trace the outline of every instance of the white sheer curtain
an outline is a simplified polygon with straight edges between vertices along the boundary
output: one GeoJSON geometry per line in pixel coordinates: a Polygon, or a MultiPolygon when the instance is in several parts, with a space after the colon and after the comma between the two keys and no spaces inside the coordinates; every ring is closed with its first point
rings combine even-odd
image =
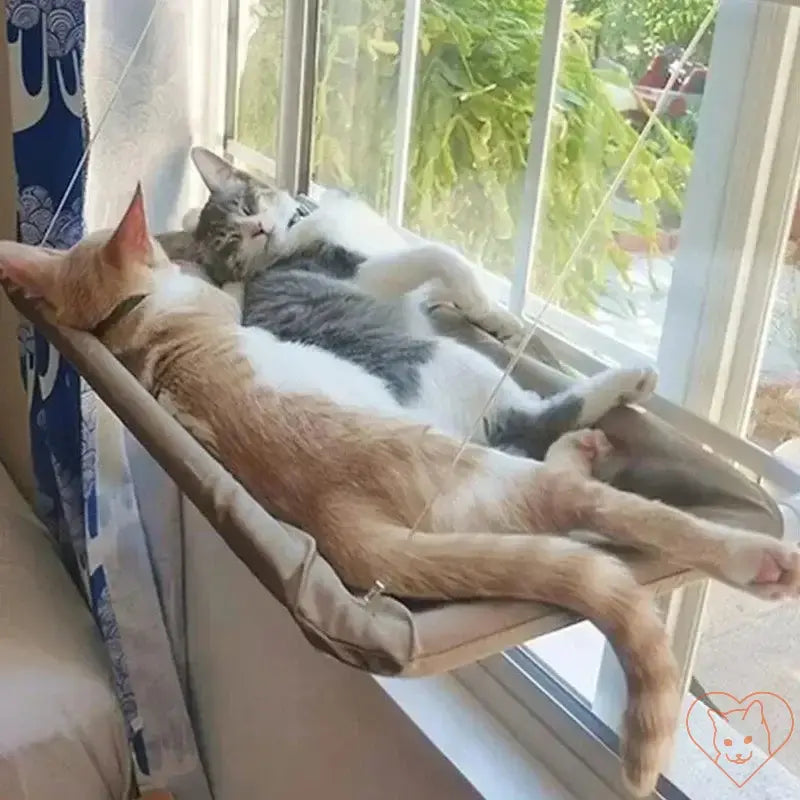
{"type": "Polygon", "coordinates": [[[98,131],[98,126],[109,105],[125,65],[155,6],[153,23],[109,113],[92,150],[88,175],[86,216],[89,229],[114,226],[132,195],[137,179],[142,181],[151,228],[156,232],[179,227],[184,211],[202,196],[199,181],[190,168],[188,152],[192,142],[215,146],[221,144],[225,77],[225,3],[216,0],[87,0],[87,41],[84,70],[87,108],[93,137],[98,131]]]}
{"type": "MultiPolygon", "coordinates": [[[[189,162],[189,147],[195,142],[217,147],[221,142],[224,100],[226,4],[217,0],[86,0],[87,36],[84,64],[85,93],[91,136],[96,137],[90,153],[86,197],[86,222],[89,230],[114,227],[129,202],[137,181],[142,182],[151,231],[156,232],[178,228],[186,211],[203,199],[201,185],[189,162]],[[123,82],[119,81],[154,8],[152,23],[123,82]]],[[[190,716],[185,658],[181,514],[178,492],[166,476],[129,437],[114,416],[98,400],[97,449],[98,499],[98,536],[91,543],[108,572],[109,600],[119,630],[110,657],[121,667],[117,671],[118,689],[131,733],[134,769],[141,789],[169,789],[178,799],[210,800],[211,796],[198,753],[190,716]]]]}

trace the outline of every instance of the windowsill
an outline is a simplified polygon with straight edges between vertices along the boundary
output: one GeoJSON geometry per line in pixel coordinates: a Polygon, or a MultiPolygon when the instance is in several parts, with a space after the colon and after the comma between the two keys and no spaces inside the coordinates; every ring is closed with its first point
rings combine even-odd
{"type": "Polygon", "coordinates": [[[411,679],[376,678],[377,682],[445,757],[449,760],[479,793],[489,800],[577,800],[553,776],[546,767],[521,745],[503,725],[451,675],[411,679]]]}
{"type": "MultiPolygon", "coordinates": [[[[570,752],[566,761],[551,749],[554,741],[544,742],[542,736],[554,737],[546,728],[533,737],[531,746],[548,754],[570,777],[573,794],[552,773],[511,731],[516,724],[529,726],[531,718],[527,713],[508,726],[488,710],[467,687],[450,674],[435,677],[412,679],[374,678],[391,698],[480,794],[488,800],[574,800],[581,796],[596,796],[598,789],[594,779],[586,779],[587,764],[582,763],[580,753],[570,752]]],[[[767,796],[782,800],[797,797],[799,780],[776,760],[767,764],[760,774],[740,788],[732,784],[706,756],[685,736],[680,736],[681,727],[675,743],[675,751],[667,774],[689,798],[717,796],[721,800],[759,800],[767,796]]],[[[681,718],[685,719],[694,698],[690,696],[685,699],[681,718]]],[[[618,796],[605,785],[603,798],[618,796]]]]}

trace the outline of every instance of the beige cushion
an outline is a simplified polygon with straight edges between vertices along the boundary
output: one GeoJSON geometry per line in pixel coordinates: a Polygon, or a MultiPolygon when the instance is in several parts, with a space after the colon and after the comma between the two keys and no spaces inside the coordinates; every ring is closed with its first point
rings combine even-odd
{"type": "MultiPolygon", "coordinates": [[[[169,416],[99,341],[90,335],[54,326],[34,304],[16,297],[16,306],[36,323],[161,465],[259,580],[290,612],[311,644],[353,666],[386,675],[422,675],[450,670],[569,623],[575,618],[538,603],[478,601],[414,608],[389,597],[378,597],[367,607],[343,585],[327,562],[318,553],[312,536],[275,520],[192,437],[169,416]]],[[[669,500],[707,518],[729,521],[780,536],[783,520],[769,496],[715,456],[704,451],[648,414],[629,409],[616,409],[601,424],[623,453],[606,477],[619,485],[653,495],[663,483],[669,500]]],[[[695,577],[683,569],[628,551],[622,555],[632,565],[640,579],[659,591],[672,588],[695,577]]],[[[455,313],[440,309],[435,314],[438,324],[501,361],[506,355],[503,346],[464,322],[455,313]]],[[[514,374],[527,387],[546,394],[569,379],[527,357],[514,374]]]]}
{"type": "Polygon", "coordinates": [[[44,528],[21,497],[5,471],[0,466],[0,799],[5,800],[105,800],[128,797],[131,779],[129,749],[105,648],[89,611],[62,564],[44,528]]]}

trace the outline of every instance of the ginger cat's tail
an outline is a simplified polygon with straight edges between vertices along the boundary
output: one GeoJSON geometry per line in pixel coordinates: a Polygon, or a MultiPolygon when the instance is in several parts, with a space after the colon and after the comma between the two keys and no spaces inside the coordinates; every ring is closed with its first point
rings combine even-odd
{"type": "Polygon", "coordinates": [[[669,755],[680,709],[677,670],[663,626],[648,594],[621,561],[579,542],[549,535],[422,533],[409,537],[406,528],[364,522],[362,514],[358,534],[349,538],[350,546],[342,541],[325,553],[348,584],[367,589],[376,577],[383,579],[393,594],[434,600],[485,597],[527,599],[551,603],[585,616],[597,625],[609,639],[625,671],[628,693],[621,747],[624,779],[631,792],[644,797],[654,790],[658,776],[669,755]],[[363,550],[351,561],[342,554],[357,541],[370,553],[365,559],[363,550]]]}

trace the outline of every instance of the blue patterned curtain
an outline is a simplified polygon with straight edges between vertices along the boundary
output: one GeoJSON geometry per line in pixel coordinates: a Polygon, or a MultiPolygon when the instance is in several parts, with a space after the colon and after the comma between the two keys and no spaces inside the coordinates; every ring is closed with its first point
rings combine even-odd
{"type": "MultiPolygon", "coordinates": [[[[15,156],[19,195],[18,234],[22,242],[40,244],[82,154],[84,143],[83,103],[80,79],[84,32],[84,9],[81,0],[7,0],[6,7],[15,156]]],[[[75,371],[57,355],[43,336],[30,330],[22,330],[25,377],[36,375],[37,380],[29,383],[31,437],[34,472],[39,491],[37,510],[57,539],[64,560],[76,580],[87,571],[83,535],[86,510],[82,480],[82,440],[91,433],[83,429],[81,411],[81,383],[75,371]]],[[[77,182],[47,243],[58,248],[69,247],[82,237],[83,180],[77,182]]]]}
{"type": "MultiPolygon", "coordinates": [[[[133,769],[140,789],[165,788],[188,800],[210,800],[210,792],[198,755],[148,555],[147,537],[139,518],[132,481],[122,446],[122,429],[104,408],[102,418],[114,424],[99,436],[97,399],[72,368],[38,331],[23,325],[20,332],[23,377],[28,394],[32,457],[37,490],[37,510],[57,543],[64,562],[91,607],[108,650],[116,687],[131,744],[133,769]]],[[[88,137],[82,76],[85,36],[85,0],[6,0],[15,160],[18,179],[18,235],[21,242],[41,244],[81,158],[88,137]]],[[[69,248],[83,235],[84,175],[70,193],[46,243],[52,247],[69,248]]]]}

